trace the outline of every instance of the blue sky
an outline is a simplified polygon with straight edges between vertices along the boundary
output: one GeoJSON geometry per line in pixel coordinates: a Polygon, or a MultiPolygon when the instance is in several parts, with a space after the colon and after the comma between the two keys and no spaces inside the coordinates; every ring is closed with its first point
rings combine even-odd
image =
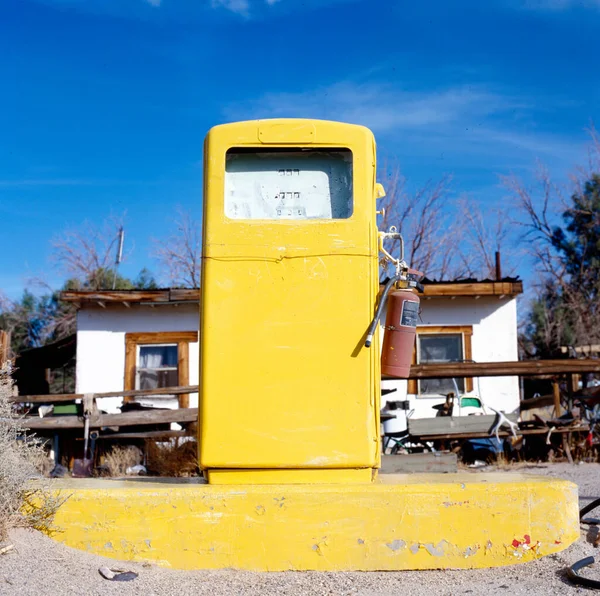
{"type": "Polygon", "coordinates": [[[600,116],[600,82],[597,71],[600,0],[482,0],[410,2],[375,0],[4,0],[0,5],[0,216],[2,235],[0,290],[15,298],[30,277],[41,276],[58,285],[61,275],[49,264],[50,240],[64,229],[125,212],[129,258],[122,271],[133,275],[144,265],[157,269],[150,255],[150,238],[164,236],[177,204],[201,217],[202,140],[207,130],[217,123],[248,118],[286,116],[327,118],[364,124],[375,130],[381,159],[397,159],[412,186],[452,173],[454,197],[466,193],[487,208],[506,200],[497,175],[514,172],[527,178],[539,158],[560,178],[585,155],[586,127],[600,116]]]}

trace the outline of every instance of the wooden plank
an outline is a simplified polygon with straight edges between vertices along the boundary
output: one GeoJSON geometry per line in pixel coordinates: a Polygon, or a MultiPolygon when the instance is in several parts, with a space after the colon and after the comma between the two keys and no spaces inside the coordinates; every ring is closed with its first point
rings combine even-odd
{"type": "Polygon", "coordinates": [[[169,289],[169,298],[171,302],[199,302],[200,296],[200,290],[197,288],[180,288],[176,289],[169,289]]]}
{"type": "Polygon", "coordinates": [[[554,412],[554,416],[558,418],[561,414],[561,402],[560,387],[558,381],[555,380],[552,385],[553,385],[553,396],[554,412]]]}
{"type": "MultiPolygon", "coordinates": [[[[488,432],[495,422],[497,415],[475,415],[458,417],[442,416],[433,418],[413,419],[408,419],[408,430],[411,436],[438,435],[445,435],[458,434],[470,432],[488,432]]],[[[516,422],[518,418],[518,414],[505,414],[509,420],[516,422]]]]}
{"type": "MultiPolygon", "coordinates": [[[[178,381],[180,385],[189,385],[189,342],[185,341],[180,341],[178,344],[178,369],[179,377],[178,381]]],[[[179,394],[179,408],[189,408],[189,394],[185,394],[179,394]]]]}
{"type": "Polygon", "coordinates": [[[384,474],[403,473],[448,473],[457,472],[458,468],[458,461],[456,453],[444,452],[437,452],[435,453],[422,453],[408,454],[386,455],[382,455],[381,468],[380,472],[384,474]]]}
{"type": "Polygon", "coordinates": [[[416,379],[464,377],[526,376],[540,376],[571,373],[600,372],[600,360],[594,359],[577,360],[540,360],[505,362],[470,363],[466,362],[442,363],[435,363],[416,365],[412,365],[409,378],[416,379]]]}
{"type": "MultiPolygon", "coordinates": [[[[191,385],[189,386],[168,387],[149,390],[126,390],[110,392],[95,393],[93,398],[116,397],[130,397],[160,395],[178,395],[188,393],[197,393],[199,389],[199,385],[191,385]]],[[[62,402],[78,400],[83,398],[83,394],[50,394],[46,395],[14,396],[10,398],[12,402],[31,403],[47,403],[62,402]]]]}
{"type": "Polygon", "coordinates": [[[537,396],[539,397],[523,400],[521,400],[520,405],[520,411],[523,412],[528,410],[541,408],[553,405],[554,403],[554,399],[553,395],[549,395],[537,396]]]}
{"type": "Polygon", "coordinates": [[[514,296],[523,292],[523,285],[521,281],[515,282],[484,282],[462,283],[432,284],[424,284],[424,296],[508,296],[514,296]]]}
{"type": "MultiPolygon", "coordinates": [[[[136,368],[137,356],[137,344],[132,340],[131,340],[126,333],[125,338],[124,386],[124,389],[129,391],[135,389],[136,368]]],[[[132,401],[130,396],[123,396],[124,402],[132,401]]]]}
{"type": "Polygon", "coordinates": [[[109,434],[100,434],[99,438],[100,440],[135,439],[163,439],[185,437],[193,437],[195,434],[185,430],[166,430],[164,431],[127,432],[121,432],[109,434]]]}
{"type": "MultiPolygon", "coordinates": [[[[90,428],[133,426],[164,424],[174,422],[195,422],[198,417],[198,408],[188,408],[186,409],[164,410],[152,410],[134,411],[117,414],[102,414],[93,416],[90,420],[90,428]]],[[[51,416],[46,418],[27,417],[22,420],[23,427],[32,430],[51,430],[84,428],[83,418],[75,416],[51,416]]]]}
{"type": "MultiPolygon", "coordinates": [[[[444,440],[461,440],[487,438],[491,438],[488,432],[468,432],[470,433],[455,434],[429,435],[416,436],[414,437],[425,441],[444,440]]],[[[554,429],[552,434],[561,434],[577,432],[586,433],[590,431],[588,426],[583,425],[578,427],[567,427],[554,429]]],[[[545,427],[540,428],[519,430],[516,436],[541,435],[546,435],[550,429],[545,427]]],[[[505,438],[513,435],[509,431],[501,430],[498,434],[500,438],[505,438]]]]}
{"type": "Polygon", "coordinates": [[[126,343],[143,344],[156,344],[186,342],[198,342],[198,331],[175,331],[173,332],[167,331],[161,332],[130,332],[126,333],[126,343]]]}
{"type": "Polygon", "coordinates": [[[418,334],[464,334],[473,335],[473,329],[472,325],[465,326],[453,325],[419,325],[416,330],[418,334]]]}
{"type": "Polygon", "coordinates": [[[147,302],[154,303],[169,302],[169,290],[137,290],[115,291],[103,290],[101,291],[67,291],[61,292],[60,297],[62,301],[71,302],[100,302],[111,303],[116,302],[120,303],[125,302],[147,302]]]}

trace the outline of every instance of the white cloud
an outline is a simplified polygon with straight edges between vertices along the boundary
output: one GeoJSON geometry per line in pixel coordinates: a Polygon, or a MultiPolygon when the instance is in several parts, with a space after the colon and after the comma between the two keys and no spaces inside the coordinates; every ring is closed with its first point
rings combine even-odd
{"type": "Polygon", "coordinates": [[[266,4],[270,5],[270,6],[275,4],[281,0],[265,0],[266,4]]]}
{"type": "Polygon", "coordinates": [[[161,6],[161,4],[162,0],[146,0],[146,2],[152,6],[157,8],[161,6]]]}
{"type": "Polygon", "coordinates": [[[600,9],[600,0],[521,0],[520,5],[525,9],[542,11],[557,12],[568,10],[574,8],[593,8],[600,9]]]}
{"type": "Polygon", "coordinates": [[[250,10],[249,0],[211,0],[211,4],[213,8],[224,8],[232,12],[240,15],[245,17],[249,17],[249,8],[250,10]]]}
{"type": "Polygon", "coordinates": [[[259,118],[288,117],[326,119],[366,125],[380,138],[385,138],[385,144],[401,147],[402,154],[426,156],[437,155],[441,159],[456,158],[468,156],[477,162],[485,156],[512,163],[529,161],[534,157],[553,159],[571,159],[580,152],[581,145],[576,141],[548,133],[539,132],[534,126],[533,111],[535,102],[514,96],[494,92],[482,86],[457,86],[431,91],[408,91],[389,85],[372,83],[363,85],[347,82],[316,90],[298,93],[268,93],[252,101],[228,105],[224,114],[230,121],[259,118]]]}
{"type": "Polygon", "coordinates": [[[301,93],[268,93],[254,101],[230,107],[227,111],[237,113],[244,112],[252,116],[269,114],[274,117],[286,117],[302,115],[306,117],[329,118],[366,125],[374,130],[383,132],[398,129],[415,129],[454,122],[468,115],[473,118],[511,109],[518,102],[489,92],[482,88],[461,86],[433,92],[416,92],[400,90],[388,85],[341,83],[325,88],[301,93]]]}

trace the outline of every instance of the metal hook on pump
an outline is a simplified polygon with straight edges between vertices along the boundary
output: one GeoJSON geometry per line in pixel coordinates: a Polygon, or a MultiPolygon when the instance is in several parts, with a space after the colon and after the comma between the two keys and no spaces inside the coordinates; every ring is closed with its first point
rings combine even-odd
{"type": "Polygon", "coordinates": [[[404,260],[404,242],[402,234],[398,232],[396,226],[391,226],[387,232],[379,232],[379,249],[386,259],[394,265],[396,269],[398,275],[401,268],[408,268],[404,260]],[[400,254],[398,259],[394,258],[384,247],[383,243],[385,239],[400,240],[400,254]]]}
{"type": "Polygon", "coordinates": [[[379,248],[385,259],[395,266],[395,273],[388,281],[380,298],[378,306],[374,317],[369,326],[365,342],[365,347],[369,348],[371,346],[375,332],[387,300],[388,295],[393,288],[400,283],[406,289],[413,287],[422,292],[422,287],[418,280],[423,276],[420,273],[409,269],[408,265],[404,260],[404,241],[401,233],[398,232],[396,226],[391,226],[387,232],[379,232],[378,238],[379,248]],[[383,243],[385,239],[400,240],[400,253],[399,258],[395,258],[384,248],[383,243]]]}

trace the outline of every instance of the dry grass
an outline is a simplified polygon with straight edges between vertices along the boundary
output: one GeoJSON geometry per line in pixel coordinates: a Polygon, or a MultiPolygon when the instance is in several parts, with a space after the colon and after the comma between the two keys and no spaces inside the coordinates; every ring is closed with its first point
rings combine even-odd
{"type": "Polygon", "coordinates": [[[197,442],[194,440],[171,439],[170,441],[160,443],[152,441],[147,441],[146,449],[147,459],[147,468],[149,473],[155,475],[169,477],[186,477],[197,476],[199,473],[199,465],[197,451],[197,442]]]}
{"type": "Polygon", "coordinates": [[[22,432],[22,419],[16,415],[10,398],[13,392],[13,385],[8,364],[0,368],[0,540],[5,540],[8,530],[19,527],[32,528],[51,533],[54,515],[66,498],[51,490],[50,481],[43,478],[41,474],[36,468],[34,461],[41,461],[45,455],[43,446],[37,441],[22,432]]]}
{"type": "Polygon", "coordinates": [[[49,478],[51,473],[55,466],[54,460],[50,457],[42,443],[39,444],[40,449],[30,449],[27,454],[27,459],[33,466],[40,475],[46,478],[49,478]]]}
{"type": "Polygon", "coordinates": [[[116,477],[120,477],[125,475],[128,468],[132,467],[141,463],[142,459],[142,453],[136,446],[129,446],[123,447],[119,446],[115,446],[104,456],[104,467],[109,476],[116,477]]]}

